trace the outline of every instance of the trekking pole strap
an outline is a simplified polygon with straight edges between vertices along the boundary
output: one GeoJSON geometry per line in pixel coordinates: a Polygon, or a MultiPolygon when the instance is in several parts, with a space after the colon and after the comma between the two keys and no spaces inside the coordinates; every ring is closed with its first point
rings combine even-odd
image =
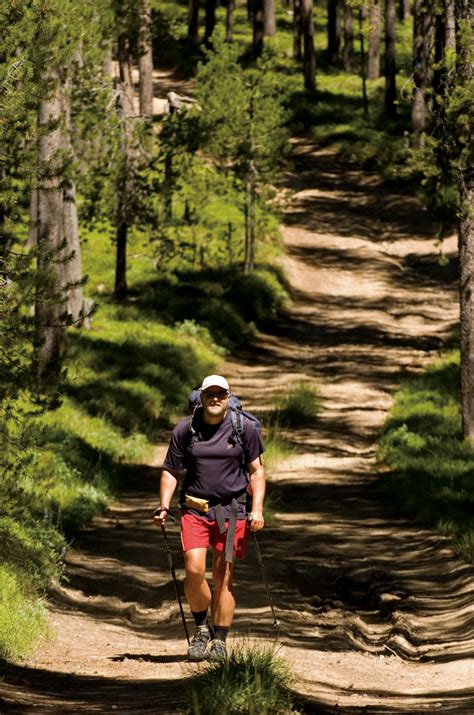
{"type": "Polygon", "coordinates": [[[161,506],[155,509],[153,513],[153,516],[160,516],[163,511],[166,512],[167,515],[170,520],[170,521],[174,522],[175,518],[172,514],[168,508],[161,506]]]}

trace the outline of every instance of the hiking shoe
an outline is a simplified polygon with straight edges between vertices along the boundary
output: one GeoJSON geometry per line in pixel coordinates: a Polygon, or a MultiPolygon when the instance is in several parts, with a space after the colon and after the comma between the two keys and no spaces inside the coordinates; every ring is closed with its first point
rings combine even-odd
{"type": "Polygon", "coordinates": [[[206,655],[207,660],[211,662],[216,662],[224,660],[227,658],[227,652],[226,645],[224,641],[218,639],[210,640],[207,650],[206,655]]]}
{"type": "Polygon", "coordinates": [[[210,630],[208,626],[199,626],[190,642],[187,652],[187,657],[193,661],[201,661],[205,659],[206,655],[206,649],[211,638],[210,630]]]}

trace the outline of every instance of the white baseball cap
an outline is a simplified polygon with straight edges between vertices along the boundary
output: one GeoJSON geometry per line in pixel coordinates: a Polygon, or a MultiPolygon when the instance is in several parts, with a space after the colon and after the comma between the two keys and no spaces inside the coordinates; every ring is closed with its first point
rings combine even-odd
{"type": "Polygon", "coordinates": [[[222,376],[218,375],[211,375],[206,377],[205,377],[202,383],[201,387],[201,391],[205,391],[207,389],[211,387],[220,387],[230,393],[230,388],[228,383],[226,379],[222,376]]]}

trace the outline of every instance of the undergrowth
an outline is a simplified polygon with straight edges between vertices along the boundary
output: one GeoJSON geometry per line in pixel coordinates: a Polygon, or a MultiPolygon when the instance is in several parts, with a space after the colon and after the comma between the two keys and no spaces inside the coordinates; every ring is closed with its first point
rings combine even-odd
{"type": "Polygon", "coordinates": [[[233,648],[227,659],[207,667],[190,681],[187,688],[190,705],[188,711],[192,715],[242,715],[246,714],[273,715],[295,713],[291,688],[294,678],[285,663],[271,650],[243,644],[233,648]]]}
{"type": "Polygon", "coordinates": [[[397,394],[395,403],[386,422],[380,444],[380,456],[389,465],[391,472],[384,480],[383,487],[389,499],[410,516],[437,527],[442,533],[451,536],[456,550],[468,561],[474,561],[474,446],[462,438],[459,399],[459,355],[454,351],[427,368],[422,375],[409,378],[397,394]]]}

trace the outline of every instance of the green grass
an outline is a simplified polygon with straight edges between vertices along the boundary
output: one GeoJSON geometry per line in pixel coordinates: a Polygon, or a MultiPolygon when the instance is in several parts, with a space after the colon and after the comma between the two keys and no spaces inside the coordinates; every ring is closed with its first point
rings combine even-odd
{"type": "Polygon", "coordinates": [[[42,601],[38,599],[19,569],[15,569],[10,565],[1,564],[0,569],[0,659],[12,659],[23,656],[31,652],[38,643],[39,639],[48,635],[48,628],[46,618],[46,610],[42,601]]]}
{"type": "Polygon", "coordinates": [[[188,711],[191,715],[265,715],[273,715],[295,713],[291,689],[294,679],[286,664],[271,650],[253,646],[248,647],[244,644],[233,648],[226,660],[206,667],[187,686],[190,705],[188,711]]]}
{"type": "Polygon", "coordinates": [[[406,381],[398,393],[383,432],[380,444],[380,455],[392,471],[384,480],[383,486],[388,498],[410,516],[437,527],[444,534],[451,536],[456,550],[468,561],[474,561],[474,446],[462,438],[459,399],[459,353],[450,353],[440,361],[433,364],[420,376],[413,377],[406,381]]]}
{"type": "Polygon", "coordinates": [[[313,421],[321,409],[322,405],[320,394],[318,386],[307,380],[301,380],[281,396],[280,395],[278,405],[271,416],[271,422],[283,427],[297,427],[302,426],[313,421]]]}

